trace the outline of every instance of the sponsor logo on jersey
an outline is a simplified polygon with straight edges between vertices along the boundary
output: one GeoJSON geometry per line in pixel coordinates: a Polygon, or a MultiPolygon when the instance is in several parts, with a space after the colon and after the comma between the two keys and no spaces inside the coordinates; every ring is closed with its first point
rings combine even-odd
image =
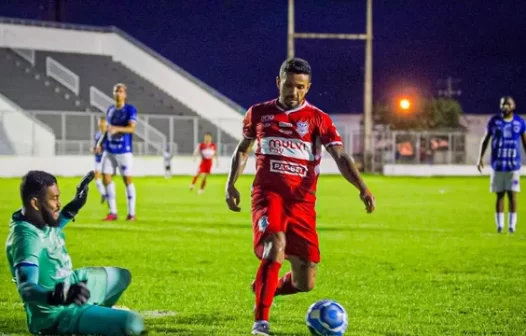
{"type": "Polygon", "coordinates": [[[261,122],[268,122],[273,120],[274,119],[274,115],[263,115],[261,118],[261,122]]]}
{"type": "Polygon", "coordinates": [[[272,172],[303,177],[307,175],[308,170],[307,166],[300,164],[285,161],[277,160],[270,160],[270,171],[272,172]]]}
{"type": "Polygon", "coordinates": [[[279,129],[279,133],[280,132],[287,135],[292,135],[293,131],[292,130],[284,129],[279,129]]]}
{"type": "Polygon", "coordinates": [[[262,124],[263,128],[271,127],[272,125],[272,123],[264,123],[262,124]]]}
{"type": "Polygon", "coordinates": [[[309,123],[304,121],[300,121],[296,123],[296,130],[298,134],[302,137],[304,137],[309,131],[309,123]]]}
{"type": "Polygon", "coordinates": [[[279,122],[279,127],[290,128],[294,127],[293,126],[293,124],[288,122],[279,122]]]}
{"type": "Polygon", "coordinates": [[[279,137],[266,137],[261,139],[260,144],[260,154],[267,155],[277,155],[281,156],[309,161],[314,161],[315,157],[312,151],[312,143],[303,141],[299,139],[290,139],[279,137]]]}

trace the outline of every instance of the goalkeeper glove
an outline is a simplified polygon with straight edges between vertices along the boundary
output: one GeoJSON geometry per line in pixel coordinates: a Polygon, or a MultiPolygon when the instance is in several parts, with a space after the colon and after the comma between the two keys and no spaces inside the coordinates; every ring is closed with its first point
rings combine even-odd
{"type": "Polygon", "coordinates": [[[62,283],[57,283],[53,291],[49,292],[47,298],[48,304],[56,306],[59,305],[68,305],[72,304],[81,305],[85,304],[90,298],[90,292],[86,285],[86,281],[83,281],[76,284],[69,285],[62,283]]]}
{"type": "Polygon", "coordinates": [[[89,183],[93,180],[95,175],[93,171],[90,171],[81,181],[77,188],[76,193],[74,199],[65,206],[64,207],[61,213],[68,218],[74,218],[82,207],[84,206],[87,200],[89,187],[89,183]]]}

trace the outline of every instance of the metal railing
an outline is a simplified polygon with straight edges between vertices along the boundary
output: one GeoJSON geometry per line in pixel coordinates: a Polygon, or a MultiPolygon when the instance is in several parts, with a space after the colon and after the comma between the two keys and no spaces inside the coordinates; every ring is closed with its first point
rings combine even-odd
{"type": "Polygon", "coordinates": [[[78,96],[80,88],[80,83],[79,76],[58,62],[52,58],[48,56],[46,59],[46,75],[54,79],[63,85],[74,93],[78,96]]]}
{"type": "MultiPolygon", "coordinates": [[[[167,142],[166,136],[155,128],[144,121],[142,117],[138,117],[136,123],[135,134],[139,137],[144,140],[144,142],[151,146],[155,149],[157,153],[162,153],[167,142]]],[[[105,113],[108,107],[114,104],[114,100],[95,87],[91,86],[90,89],[90,104],[105,113]]]]}

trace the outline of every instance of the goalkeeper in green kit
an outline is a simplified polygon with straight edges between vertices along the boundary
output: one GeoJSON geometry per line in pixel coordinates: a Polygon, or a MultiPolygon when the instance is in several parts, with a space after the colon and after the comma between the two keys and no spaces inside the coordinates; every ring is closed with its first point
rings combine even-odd
{"type": "Polygon", "coordinates": [[[110,308],[116,303],[131,282],[131,275],[128,270],[114,267],[90,267],[73,270],[72,263],[65,246],[63,229],[77,214],[86,202],[88,194],[88,186],[94,176],[93,172],[88,173],[77,187],[76,194],[73,200],[61,209],[60,194],[56,178],[51,174],[41,171],[30,171],[24,176],[20,188],[23,207],[12,215],[6,247],[8,261],[12,275],[16,281],[17,287],[24,303],[29,331],[34,334],[48,335],[75,334],[120,335],[140,335],[144,329],[143,319],[135,312],[110,308]]]}

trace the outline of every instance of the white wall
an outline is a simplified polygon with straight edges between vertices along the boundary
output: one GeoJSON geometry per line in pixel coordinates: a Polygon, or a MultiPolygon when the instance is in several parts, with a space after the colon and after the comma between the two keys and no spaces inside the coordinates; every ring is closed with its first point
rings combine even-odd
{"type": "MultiPolygon", "coordinates": [[[[58,156],[42,157],[20,156],[14,157],[0,156],[0,177],[22,177],[27,171],[37,169],[47,171],[58,176],[83,176],[94,167],[93,156],[58,156]]],[[[164,162],[162,157],[134,157],[134,176],[164,176],[164,162]]],[[[178,156],[173,158],[172,163],[172,173],[175,175],[193,175],[197,172],[198,162],[193,161],[191,157],[183,156],[178,156]]],[[[219,157],[219,167],[214,165],[212,172],[214,174],[226,174],[230,167],[230,157],[219,157]]],[[[333,160],[329,159],[323,159],[321,166],[321,174],[339,174],[338,170],[333,160]]],[[[251,175],[255,174],[255,162],[252,156],[247,163],[244,174],[251,175]]]]}
{"type": "MultiPolygon", "coordinates": [[[[482,175],[478,171],[475,165],[408,165],[398,164],[394,165],[384,165],[383,170],[383,174],[389,176],[420,176],[424,177],[439,176],[478,176],[482,175]]],[[[483,171],[483,175],[488,175],[492,172],[488,166],[483,171]]],[[[521,174],[526,174],[526,167],[522,167],[521,174]]]]}
{"type": "Polygon", "coordinates": [[[4,126],[4,130],[16,155],[26,155],[47,156],[54,155],[55,151],[55,135],[48,127],[33,119],[17,105],[2,95],[0,93],[0,117],[4,126]]]}
{"type": "Polygon", "coordinates": [[[237,111],[196,84],[188,80],[183,76],[116,33],[92,32],[87,32],[72,30],[36,27],[0,23],[0,46],[42,50],[49,50],[79,53],[109,55],[115,60],[120,62],[165,91],[203,117],[211,121],[228,134],[237,139],[241,139],[241,123],[243,116],[237,111]]]}

